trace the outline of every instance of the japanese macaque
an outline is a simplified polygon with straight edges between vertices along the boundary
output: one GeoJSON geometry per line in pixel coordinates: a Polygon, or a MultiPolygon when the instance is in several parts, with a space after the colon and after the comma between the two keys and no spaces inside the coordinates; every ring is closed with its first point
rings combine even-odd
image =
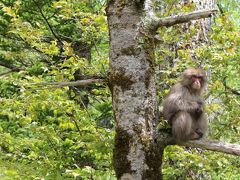
{"type": "Polygon", "coordinates": [[[181,80],[176,84],[172,87],[170,92],[165,99],[163,105],[163,110],[164,118],[167,119],[172,128],[172,134],[177,142],[182,142],[190,140],[200,139],[206,134],[207,130],[207,122],[206,118],[204,114],[204,100],[201,93],[206,82],[206,73],[201,69],[195,68],[191,68],[184,71],[181,80]]]}

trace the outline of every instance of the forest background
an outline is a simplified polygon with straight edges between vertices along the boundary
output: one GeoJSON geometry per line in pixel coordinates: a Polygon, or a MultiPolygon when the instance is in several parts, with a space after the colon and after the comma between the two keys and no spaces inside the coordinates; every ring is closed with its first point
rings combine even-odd
{"type": "MultiPolygon", "coordinates": [[[[107,83],[101,83],[108,77],[109,63],[109,36],[107,20],[105,9],[107,1],[103,0],[86,0],[78,1],[66,0],[54,1],[44,0],[40,1],[30,0],[1,0],[0,5],[0,101],[0,178],[9,179],[75,179],[116,179],[112,163],[112,152],[114,145],[114,120],[112,110],[112,96],[107,83]],[[76,85],[68,84],[63,82],[73,82],[86,79],[86,84],[76,85]],[[49,82],[60,82],[55,84],[49,82]]],[[[240,135],[240,50],[239,46],[240,42],[240,5],[238,0],[221,0],[217,2],[218,11],[212,19],[211,29],[207,36],[208,42],[189,48],[192,44],[191,39],[196,36],[198,27],[189,28],[186,33],[182,25],[159,28],[157,37],[158,45],[155,52],[157,68],[156,76],[162,78],[157,80],[157,92],[160,105],[162,99],[168,92],[170,87],[176,82],[179,75],[185,68],[201,64],[208,73],[210,78],[205,97],[207,101],[206,109],[210,123],[209,138],[231,143],[239,143],[240,135]],[[197,62],[193,60],[193,51],[197,62]]],[[[178,146],[168,146],[165,151],[162,169],[165,179],[184,178],[195,179],[199,178],[208,179],[240,179],[240,159],[233,156],[205,150],[178,146]]],[[[195,5],[183,4],[174,0],[156,1],[155,5],[161,17],[194,11],[195,5]]]]}

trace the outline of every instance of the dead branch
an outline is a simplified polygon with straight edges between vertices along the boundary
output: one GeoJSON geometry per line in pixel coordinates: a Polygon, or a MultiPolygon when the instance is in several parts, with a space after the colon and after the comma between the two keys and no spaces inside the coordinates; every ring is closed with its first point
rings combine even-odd
{"type": "Polygon", "coordinates": [[[14,70],[10,70],[5,72],[0,73],[0,76],[3,76],[11,73],[15,71],[14,70]]]}
{"type": "Polygon", "coordinates": [[[191,141],[180,144],[180,145],[185,146],[199,148],[206,149],[208,150],[220,152],[233,155],[240,156],[240,145],[238,144],[232,144],[224,142],[209,140],[193,140],[195,141],[191,141]]]}
{"type": "Polygon", "coordinates": [[[240,144],[232,144],[215,140],[211,140],[205,139],[188,141],[183,143],[177,143],[173,137],[170,132],[172,130],[170,129],[159,129],[157,134],[156,139],[160,147],[162,146],[173,145],[177,145],[190,147],[199,148],[205,149],[213,151],[220,152],[233,155],[240,156],[240,144]]]}
{"type": "Polygon", "coordinates": [[[167,26],[167,27],[172,26],[177,24],[189,22],[189,21],[194,20],[205,18],[207,18],[211,16],[213,14],[217,12],[217,9],[212,9],[208,10],[200,10],[184,14],[180,15],[171,16],[162,18],[159,18],[152,14],[148,15],[148,19],[146,19],[149,23],[145,24],[149,27],[146,27],[150,30],[155,30],[160,27],[167,26]]]}
{"type": "Polygon", "coordinates": [[[23,70],[25,69],[16,66],[10,62],[5,61],[3,58],[0,58],[0,66],[2,66],[11,70],[12,71],[18,72],[22,70],[23,70]]]}
{"type": "Polygon", "coordinates": [[[174,26],[172,25],[188,22],[191,20],[195,20],[209,17],[214,13],[218,11],[216,9],[212,9],[210,10],[204,10],[196,11],[181,15],[179,15],[171,17],[160,18],[158,22],[158,26],[174,26]]]}
{"type": "Polygon", "coordinates": [[[59,87],[70,86],[85,86],[97,83],[102,83],[105,81],[102,79],[85,79],[87,80],[83,80],[68,82],[49,82],[35,83],[27,84],[29,87],[29,85],[32,86],[55,86],[59,87]]]}

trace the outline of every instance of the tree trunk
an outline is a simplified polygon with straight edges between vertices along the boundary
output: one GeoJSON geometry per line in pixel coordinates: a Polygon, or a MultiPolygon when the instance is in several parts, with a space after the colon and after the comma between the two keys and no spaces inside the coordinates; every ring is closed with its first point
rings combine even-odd
{"type": "Polygon", "coordinates": [[[115,148],[113,154],[113,164],[115,169],[116,175],[118,179],[162,179],[160,168],[163,151],[159,150],[155,143],[155,128],[157,121],[157,109],[156,92],[154,76],[154,45],[151,38],[146,38],[140,31],[141,18],[143,13],[142,7],[138,6],[135,1],[131,1],[111,0],[108,4],[107,12],[110,34],[110,75],[109,77],[112,94],[113,110],[116,123],[115,148]]]}

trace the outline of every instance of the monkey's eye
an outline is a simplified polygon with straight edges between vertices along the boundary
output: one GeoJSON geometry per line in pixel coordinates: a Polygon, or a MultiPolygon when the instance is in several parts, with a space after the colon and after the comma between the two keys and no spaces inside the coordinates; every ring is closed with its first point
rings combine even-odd
{"type": "Polygon", "coordinates": [[[193,79],[194,78],[202,79],[204,77],[197,75],[192,75],[193,79]]]}
{"type": "Polygon", "coordinates": [[[196,76],[201,82],[203,79],[203,77],[201,76],[196,76]]]}
{"type": "Polygon", "coordinates": [[[201,76],[193,75],[192,74],[192,79],[193,81],[197,81],[201,82],[202,81],[202,77],[201,76]]]}

